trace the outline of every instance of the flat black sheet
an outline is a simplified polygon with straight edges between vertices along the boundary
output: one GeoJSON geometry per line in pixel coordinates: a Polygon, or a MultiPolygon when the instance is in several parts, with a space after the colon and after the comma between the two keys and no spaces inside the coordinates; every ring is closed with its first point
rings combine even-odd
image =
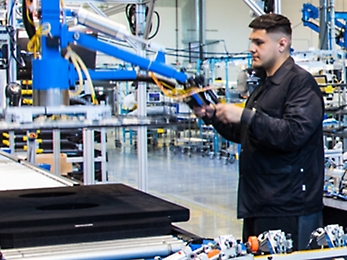
{"type": "Polygon", "coordinates": [[[171,234],[171,222],[187,221],[189,217],[189,210],[185,208],[150,195],[122,184],[107,184],[103,185],[82,186],[55,188],[50,188],[0,192],[0,248],[9,248],[81,242],[160,235],[171,234]]]}

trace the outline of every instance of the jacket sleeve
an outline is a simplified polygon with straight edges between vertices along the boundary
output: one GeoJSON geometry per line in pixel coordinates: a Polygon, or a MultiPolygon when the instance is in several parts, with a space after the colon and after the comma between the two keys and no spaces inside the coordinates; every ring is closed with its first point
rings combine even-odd
{"type": "Polygon", "coordinates": [[[321,94],[315,80],[311,77],[306,77],[303,79],[300,77],[295,77],[291,83],[292,84],[296,84],[288,91],[285,103],[283,109],[283,116],[279,118],[272,117],[264,112],[258,110],[253,114],[249,124],[249,128],[251,132],[251,136],[261,142],[263,145],[273,149],[284,151],[291,151],[296,150],[305,145],[305,144],[316,130],[321,127],[324,110],[324,106],[321,94]]]}

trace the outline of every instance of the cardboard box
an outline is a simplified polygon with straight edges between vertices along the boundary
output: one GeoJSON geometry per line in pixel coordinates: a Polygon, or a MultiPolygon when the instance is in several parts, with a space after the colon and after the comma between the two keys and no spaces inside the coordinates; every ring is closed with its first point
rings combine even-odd
{"type": "MultiPolygon", "coordinates": [[[[54,155],[53,153],[50,153],[46,154],[37,154],[36,157],[36,164],[47,164],[51,165],[51,167],[50,171],[54,173],[55,167],[54,155]]],[[[71,162],[67,162],[67,156],[65,153],[61,153],[60,156],[60,164],[61,174],[64,175],[68,175],[66,174],[73,171],[72,163],[71,162]]]]}

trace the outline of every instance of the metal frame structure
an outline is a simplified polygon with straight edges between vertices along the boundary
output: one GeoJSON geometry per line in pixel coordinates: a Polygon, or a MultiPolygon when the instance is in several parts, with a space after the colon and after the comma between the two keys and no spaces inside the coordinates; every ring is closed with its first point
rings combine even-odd
{"type": "MultiPolygon", "coordinates": [[[[330,10],[327,14],[326,20],[327,24],[330,29],[330,33],[328,35],[329,49],[334,50],[336,44],[342,48],[347,49],[347,35],[344,33],[342,37],[336,38],[336,28],[339,31],[345,32],[347,29],[347,12],[335,12],[335,5],[333,0],[330,0],[330,7],[329,5],[330,10]]],[[[326,30],[326,28],[321,28],[322,24],[315,23],[314,21],[318,19],[325,19],[321,12],[321,8],[319,8],[310,3],[304,3],[302,11],[302,17],[303,25],[308,27],[314,31],[320,34],[326,30]]]]}
{"type": "MultiPolygon", "coordinates": [[[[147,1],[89,1],[90,3],[117,4],[133,3],[137,5],[136,14],[138,26],[137,37],[119,29],[114,22],[104,16],[85,11],[82,18],[82,14],[68,9],[63,9],[63,17],[61,21],[61,8],[59,0],[41,0],[41,6],[42,16],[41,25],[48,24],[50,29],[48,34],[41,37],[41,56],[33,61],[33,81],[34,103],[39,107],[26,108],[25,112],[20,108],[16,108],[15,111],[11,108],[5,110],[5,117],[11,121],[17,121],[12,118],[26,118],[22,114],[31,111],[47,114],[46,110],[53,109],[61,110],[60,105],[67,105],[66,97],[70,86],[79,78],[71,63],[61,56],[61,50],[67,48],[69,44],[75,44],[107,54],[132,64],[138,68],[122,70],[88,70],[92,80],[136,80],[139,75],[145,75],[148,70],[166,77],[175,79],[180,83],[186,83],[187,75],[165,64],[164,52],[158,51],[155,60],[146,59],[146,48],[161,49],[146,40],[149,24],[146,25],[145,8],[144,3],[150,4],[150,10],[154,9],[155,0],[147,1]],[[136,53],[123,50],[109,43],[78,31],[71,31],[65,21],[68,16],[76,17],[80,23],[92,29],[107,35],[112,38],[119,37],[132,43],[137,49],[136,53]]],[[[147,142],[146,138],[147,128],[145,124],[140,124],[138,136],[139,180],[139,189],[147,191],[147,142]]],[[[142,118],[146,116],[146,83],[140,83],[139,92],[138,115],[142,118]]],[[[90,128],[97,126],[91,122],[65,122],[56,123],[48,122],[54,129],[63,125],[69,125],[77,128],[81,124],[86,126],[83,134],[90,137],[90,128]]],[[[93,166],[84,176],[86,180],[85,184],[92,184],[93,166]]],[[[85,149],[84,159],[85,163],[91,158],[93,149],[85,149]]],[[[84,137],[85,147],[93,147],[88,140],[84,137]]],[[[113,126],[120,125],[118,120],[110,120],[108,124],[112,121],[113,126]]],[[[107,117],[91,119],[99,122],[107,117]]],[[[7,127],[12,128],[11,124],[7,122],[7,127]]],[[[14,128],[23,128],[23,124],[14,128]]],[[[84,107],[87,111],[92,108],[84,107]]],[[[69,109],[66,106],[63,110],[69,109]]],[[[80,1],[70,1],[75,3],[80,1]]],[[[56,147],[56,151],[61,150],[56,147]]]]}

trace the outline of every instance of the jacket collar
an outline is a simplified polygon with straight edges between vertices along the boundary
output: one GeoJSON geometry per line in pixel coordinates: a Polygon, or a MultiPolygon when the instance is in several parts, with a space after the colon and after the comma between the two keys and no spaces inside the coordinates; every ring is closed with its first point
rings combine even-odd
{"type": "Polygon", "coordinates": [[[278,85],[282,82],[284,77],[291,69],[294,65],[295,64],[293,59],[291,58],[293,57],[288,57],[287,59],[280,67],[275,73],[273,76],[268,77],[268,78],[273,84],[278,85]]]}

